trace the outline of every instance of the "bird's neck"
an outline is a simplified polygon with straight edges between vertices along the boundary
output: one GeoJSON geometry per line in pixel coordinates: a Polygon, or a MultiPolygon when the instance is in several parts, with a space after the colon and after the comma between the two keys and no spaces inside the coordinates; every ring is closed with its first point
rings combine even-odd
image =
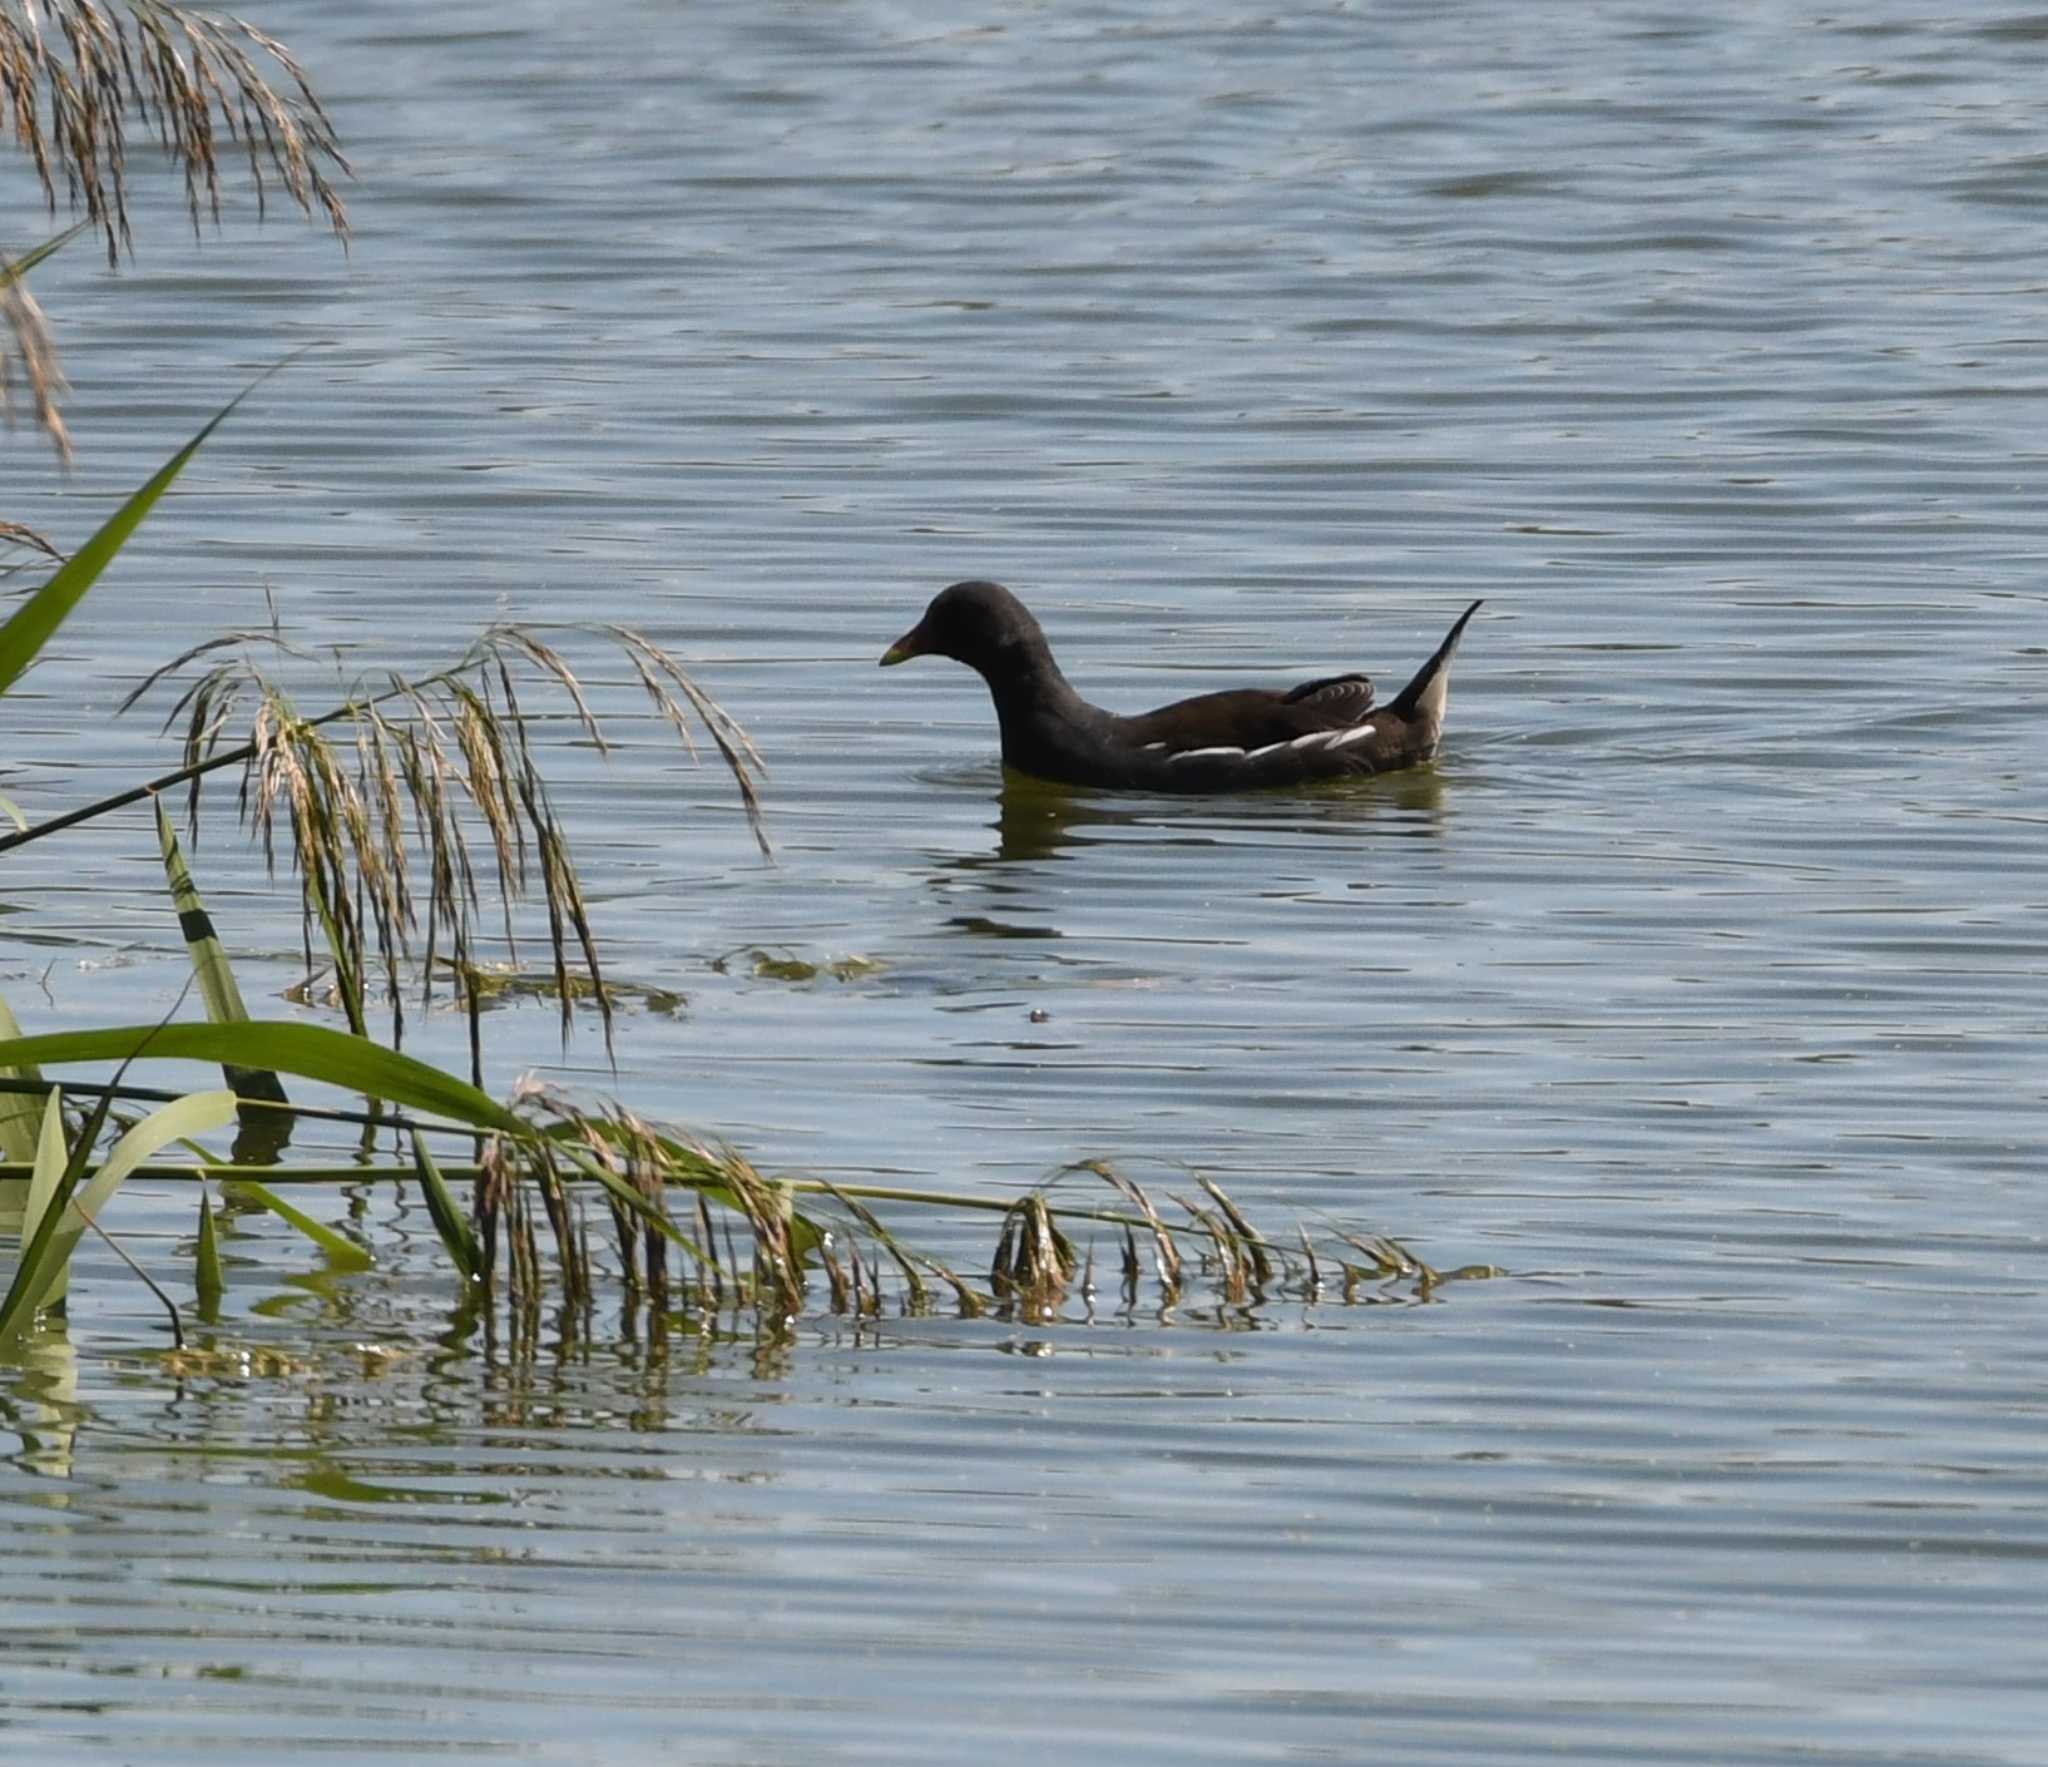
{"type": "Polygon", "coordinates": [[[1025,647],[999,675],[985,676],[1001,730],[1006,756],[1015,757],[1043,742],[1048,727],[1083,727],[1107,716],[1087,703],[1068,682],[1042,638],[1025,647]]]}

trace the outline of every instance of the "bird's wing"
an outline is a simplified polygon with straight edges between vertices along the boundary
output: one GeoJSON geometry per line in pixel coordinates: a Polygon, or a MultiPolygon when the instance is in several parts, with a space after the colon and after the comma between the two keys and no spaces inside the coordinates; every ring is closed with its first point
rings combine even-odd
{"type": "Polygon", "coordinates": [[[1307,682],[1289,691],[1284,697],[1283,704],[1316,718],[1323,728],[1340,729],[1357,723],[1373,708],[1375,701],[1373,681],[1364,674],[1351,673],[1307,682]]]}
{"type": "Polygon", "coordinates": [[[1193,697],[1123,721],[1121,734],[1135,746],[1165,753],[1223,748],[1253,751],[1316,734],[1346,730],[1360,723],[1372,705],[1372,683],[1362,674],[1322,679],[1288,692],[1259,689],[1229,690],[1193,697]]]}

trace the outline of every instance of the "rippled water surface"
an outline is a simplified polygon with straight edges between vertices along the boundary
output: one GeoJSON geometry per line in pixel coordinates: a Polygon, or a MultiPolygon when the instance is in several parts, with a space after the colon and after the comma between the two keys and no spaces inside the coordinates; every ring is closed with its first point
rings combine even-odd
{"type": "MultiPolygon", "coordinates": [[[[614,1076],[590,1027],[563,1053],[545,1003],[490,1016],[492,1084],[531,1068],[731,1138],[765,1167],[1008,1198],[1071,1160],[1112,1158],[1167,1195],[1212,1175],[1260,1225],[1391,1234],[1437,1266],[1494,1265],[1497,1279],[1167,1312],[1102,1291],[1054,1323],[809,1313],[785,1341],[664,1331],[619,1301],[530,1337],[459,1314],[425,1214],[380,1192],[312,1194],[379,1254],[368,1274],[321,1273],[281,1222],[242,1217],[208,1357],[166,1367],[162,1311],[108,1253],[85,1252],[71,1320],[0,1381],[0,1738],[24,1759],[923,1759],[1062,1748],[1086,1758],[2040,1761],[2048,1540],[2042,1208],[2048,794],[2042,784],[2048,24],[1992,5],[1937,19],[1707,8],[1022,6],[970,16],[910,5],[265,7],[306,61],[355,158],[353,251],[242,201],[195,247],[167,175],[138,171],[139,258],[117,276],[76,247],[38,277],[65,346],[82,457],[68,478],[18,429],[0,512],[75,542],[259,366],[319,343],[237,415],[7,705],[7,795],[41,818],[171,764],[149,718],[109,714],[139,674],[208,631],[282,618],[309,707],[344,673],[430,666],[492,617],[626,621],[687,656],[770,757],[768,864],[716,769],[679,756],[596,642],[563,635],[618,743],[548,750],[615,976],[686,1004],[625,1009],[614,1076]],[[1006,785],[981,684],[952,665],[872,666],[940,584],[995,575],[1029,599],[1083,691],[1128,710],[1220,682],[1361,667],[1396,685],[1480,594],[1434,767],[1335,791],[1188,802],[1006,785]],[[866,961],[842,981],[756,973],[749,952],[866,961]]],[[[145,819],[6,857],[0,990],[32,1032],[165,1012],[185,975],[145,819]]],[[[294,895],[246,852],[223,794],[193,855],[257,1011],[304,1014],[294,895]]],[[[189,1300],[190,1196],[123,1193],[131,1250],[189,1300]]],[[[896,1212],[901,1232],[973,1266],[993,1230],[896,1212]]],[[[15,244],[41,225],[19,154],[0,173],[15,244]]],[[[412,1047],[459,1064],[461,1027],[433,1017],[412,1047]]]]}

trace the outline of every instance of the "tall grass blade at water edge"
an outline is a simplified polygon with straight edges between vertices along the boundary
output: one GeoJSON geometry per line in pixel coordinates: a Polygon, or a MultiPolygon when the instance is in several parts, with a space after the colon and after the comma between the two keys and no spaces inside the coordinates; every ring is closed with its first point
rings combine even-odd
{"type": "Polygon", "coordinates": [[[217,1305],[225,1286],[214,1215],[209,1194],[202,1184],[199,1200],[199,1216],[195,1257],[195,1292],[202,1310],[211,1309],[217,1305]]]}
{"type": "MultiPolygon", "coordinates": [[[[68,1147],[64,1136],[61,1095],[53,1089],[46,1102],[33,1168],[27,1185],[16,1266],[5,1299],[0,1301],[0,1352],[21,1335],[33,1317],[38,1291],[37,1275],[49,1246],[54,1242],[58,1221],[83,1168],[83,1152],[68,1147]]],[[[104,1099],[96,1120],[105,1121],[104,1099]]]]}
{"type": "Polygon", "coordinates": [[[87,1181],[87,1163],[107,1116],[107,1099],[101,1098],[86,1126],[64,1156],[59,1094],[52,1092],[30,1201],[40,1209],[33,1224],[24,1216],[21,1256],[5,1301],[0,1304],[0,1348],[24,1332],[38,1310],[64,1297],[71,1255],[88,1227],[95,1224],[120,1182],[167,1144],[217,1129],[234,1118],[234,1094],[221,1090],[187,1096],[156,1110],[121,1137],[87,1181]]]}
{"type": "Polygon", "coordinates": [[[280,363],[260,375],[224,407],[139,490],[135,493],[0,627],[0,694],[4,694],[30,665],[204,443],[238,406],[286,363],[280,363]]]}
{"type": "Polygon", "coordinates": [[[421,1134],[416,1129],[412,1134],[415,1166],[431,1219],[452,1262],[465,1282],[474,1283],[482,1278],[482,1253],[475,1237],[421,1134]]]}
{"type": "MultiPolygon", "coordinates": [[[[0,1156],[11,1162],[27,1163],[35,1160],[38,1135],[37,1109],[33,1096],[11,1092],[0,1096],[0,1156]]],[[[5,1000],[0,998],[0,1044],[21,1040],[22,1032],[5,1000]]],[[[0,1066],[0,1077],[38,1083],[42,1077],[39,1070],[31,1064],[0,1066]]],[[[6,1196],[6,1186],[0,1183],[0,1197],[6,1196]]]]}
{"type": "MultiPolygon", "coordinates": [[[[250,1020],[225,951],[195,885],[168,814],[160,798],[154,804],[161,853],[167,881],[207,1018],[215,1024],[245,1024],[250,1020]]],[[[223,1063],[224,1080],[238,1096],[282,1104],[289,1100],[277,1073],[268,1068],[223,1063]]],[[[263,1113],[268,1120],[289,1127],[289,1113],[263,1113]]]]}
{"type": "MultiPolygon", "coordinates": [[[[119,1186],[134,1171],[170,1143],[210,1132],[234,1120],[234,1094],[220,1089],[186,1096],[149,1114],[118,1140],[95,1171],[75,1189],[61,1217],[55,1239],[43,1257],[39,1291],[30,1306],[41,1307],[63,1292],[73,1251],[89,1226],[97,1222],[119,1186]]],[[[93,1142],[82,1135],[77,1145],[90,1157],[93,1142]]]]}
{"type": "Polygon", "coordinates": [[[35,1145],[31,1175],[27,1183],[18,1240],[24,1252],[35,1242],[40,1225],[51,1208],[52,1200],[64,1176],[71,1149],[64,1133],[62,1093],[53,1087],[47,1097],[35,1145]]]}

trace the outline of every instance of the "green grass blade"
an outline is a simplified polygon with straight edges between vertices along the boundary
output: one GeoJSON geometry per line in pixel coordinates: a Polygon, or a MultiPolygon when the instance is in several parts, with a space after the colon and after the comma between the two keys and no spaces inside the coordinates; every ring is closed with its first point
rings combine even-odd
{"type": "Polygon", "coordinates": [[[0,1042],[0,1066],[122,1061],[140,1056],[264,1066],[484,1129],[530,1139],[532,1127],[480,1090],[422,1062],[328,1027],[286,1021],[254,1020],[238,1025],[133,1025],[48,1034],[0,1042]]]}
{"type": "Polygon", "coordinates": [[[203,1184],[200,1188],[198,1238],[196,1257],[195,1289],[201,1307],[210,1309],[216,1306],[224,1291],[224,1279],[214,1215],[207,1190],[203,1184]]]}
{"type": "Polygon", "coordinates": [[[186,1096],[151,1113],[119,1139],[90,1180],[77,1187],[62,1212],[54,1235],[43,1242],[34,1260],[26,1306],[29,1315],[63,1297],[67,1286],[70,1260],[89,1223],[98,1221],[122,1180],[171,1141],[207,1132],[233,1120],[235,1103],[232,1092],[219,1090],[186,1096]]]}
{"type": "Polygon", "coordinates": [[[244,1179],[223,1183],[224,1194],[256,1202],[276,1214],[321,1248],[336,1267],[345,1270],[361,1270],[371,1268],[374,1262],[373,1256],[360,1245],[302,1212],[267,1187],[253,1180],[244,1179]]]}
{"type": "Polygon", "coordinates": [[[33,1158],[33,1170],[28,1183],[19,1238],[24,1251],[33,1243],[67,1165],[69,1150],[63,1134],[61,1095],[54,1087],[48,1094],[33,1158]]]}
{"type": "Polygon", "coordinates": [[[0,691],[2,695],[32,662],[205,441],[248,396],[284,364],[279,364],[261,375],[224,407],[91,537],[0,627],[0,691]]]}
{"type": "Polygon", "coordinates": [[[483,1266],[481,1250],[470,1227],[421,1135],[415,1130],[412,1137],[416,1169],[433,1223],[452,1261],[465,1282],[475,1282],[480,1278],[483,1266]]]}
{"type": "MultiPolygon", "coordinates": [[[[162,858],[169,887],[207,1017],[214,1024],[246,1024],[250,1019],[223,947],[194,882],[162,799],[154,801],[162,858]]],[[[224,1063],[223,1072],[228,1085],[240,1096],[276,1103],[288,1102],[287,1094],[274,1070],[224,1063]]]]}
{"type": "Polygon", "coordinates": [[[24,1333],[34,1317],[47,1252],[56,1239],[57,1225],[76,1178],[63,1132],[60,1095],[54,1088],[48,1096],[20,1234],[20,1250],[12,1280],[0,1308],[0,1351],[5,1349],[24,1333]]]}
{"type": "Polygon", "coordinates": [[[186,1095],[151,1112],[117,1141],[98,1170],[77,1196],[73,1205],[83,1217],[96,1219],[126,1176],[172,1142],[197,1137],[234,1120],[235,1096],[225,1088],[186,1095]]]}
{"type": "MultiPolygon", "coordinates": [[[[37,1158],[38,1118],[33,1096],[24,1094],[0,1094],[0,1156],[10,1162],[31,1163],[37,1158]]],[[[20,1028],[4,1000],[0,998],[0,1042],[11,1042],[21,1038],[20,1028]]],[[[39,1081],[43,1076],[31,1065],[0,1067],[0,1076],[28,1081],[39,1081]]]]}
{"type": "Polygon", "coordinates": [[[24,1332],[38,1310],[64,1298],[71,1257],[89,1222],[96,1220],[124,1178],[171,1141],[218,1127],[233,1117],[233,1094],[223,1091],[187,1096],[162,1107],[131,1128],[115,1145],[90,1181],[83,1181],[85,1163],[105,1121],[107,1100],[102,1097],[84,1131],[70,1148],[65,1147],[59,1095],[53,1090],[46,1112],[22,1235],[22,1250],[5,1303],[0,1303],[0,1346],[24,1332]]]}
{"type": "Polygon", "coordinates": [[[21,280],[26,274],[82,233],[94,228],[95,223],[89,218],[75,223],[69,228],[13,260],[0,259],[0,290],[21,280]]]}

